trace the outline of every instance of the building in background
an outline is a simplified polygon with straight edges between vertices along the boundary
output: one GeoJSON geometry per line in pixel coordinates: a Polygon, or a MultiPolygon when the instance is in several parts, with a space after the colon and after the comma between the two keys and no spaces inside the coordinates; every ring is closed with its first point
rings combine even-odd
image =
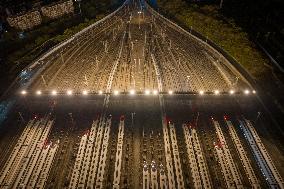
{"type": "Polygon", "coordinates": [[[74,13],[74,8],[72,0],[68,0],[68,1],[57,3],[53,3],[53,4],[41,7],[41,12],[43,16],[53,19],[60,17],[66,14],[74,13]]]}
{"type": "Polygon", "coordinates": [[[42,24],[42,16],[46,17],[50,19],[55,19],[60,17],[66,14],[74,13],[74,8],[72,0],[67,0],[67,1],[55,3],[49,5],[43,6],[36,6],[38,7],[33,10],[28,12],[25,12],[11,16],[11,15],[7,17],[7,21],[10,26],[23,31],[31,29],[38,25],[42,24]]]}
{"type": "Polygon", "coordinates": [[[34,27],[41,24],[42,22],[42,20],[40,12],[37,10],[33,10],[35,11],[30,11],[22,14],[14,15],[16,16],[11,16],[7,18],[7,21],[11,27],[13,27],[17,29],[24,30],[32,29],[34,27]]]}

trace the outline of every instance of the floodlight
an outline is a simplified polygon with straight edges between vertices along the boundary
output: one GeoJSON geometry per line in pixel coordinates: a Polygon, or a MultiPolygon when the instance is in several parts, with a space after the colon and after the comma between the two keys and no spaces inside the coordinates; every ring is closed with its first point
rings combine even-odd
{"type": "Polygon", "coordinates": [[[72,90],[68,90],[67,93],[68,96],[71,96],[73,94],[72,90]]]}
{"type": "Polygon", "coordinates": [[[148,91],[147,89],[145,92],[145,95],[149,95],[150,93],[149,89],[148,91]]]}
{"type": "Polygon", "coordinates": [[[129,94],[130,92],[130,95],[135,95],[135,90],[130,90],[129,94]]]}
{"type": "Polygon", "coordinates": [[[249,90],[245,90],[244,92],[247,96],[250,92],[249,90]]]}
{"type": "Polygon", "coordinates": [[[115,90],[114,93],[114,95],[118,95],[119,93],[119,91],[115,90]]]}
{"type": "Polygon", "coordinates": [[[235,93],[235,91],[234,90],[230,90],[230,93],[231,95],[235,93]]]}
{"type": "Polygon", "coordinates": [[[27,91],[26,90],[22,90],[21,93],[22,95],[26,95],[27,93],[27,91]]]}
{"type": "Polygon", "coordinates": [[[50,93],[54,96],[58,95],[57,94],[57,91],[55,90],[54,90],[50,93]]]}

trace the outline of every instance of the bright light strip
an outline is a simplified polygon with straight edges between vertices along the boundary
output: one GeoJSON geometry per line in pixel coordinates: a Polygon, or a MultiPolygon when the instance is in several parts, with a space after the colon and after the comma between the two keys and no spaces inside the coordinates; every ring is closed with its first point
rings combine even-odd
{"type": "Polygon", "coordinates": [[[231,95],[235,93],[235,91],[234,90],[230,90],[230,93],[231,95]]]}
{"type": "Polygon", "coordinates": [[[26,90],[22,90],[21,93],[22,95],[26,95],[27,93],[27,91],[26,90]]]}
{"type": "Polygon", "coordinates": [[[250,92],[249,90],[245,90],[244,92],[247,96],[250,92]]]}
{"type": "Polygon", "coordinates": [[[214,93],[216,95],[218,95],[220,93],[219,90],[215,90],[214,93]]]}
{"type": "Polygon", "coordinates": [[[204,94],[204,91],[200,91],[199,94],[202,95],[204,94]]]}
{"type": "Polygon", "coordinates": [[[145,95],[150,95],[150,91],[148,90],[146,90],[145,93],[145,95]]]}
{"type": "Polygon", "coordinates": [[[154,95],[157,95],[158,93],[157,89],[156,91],[155,89],[153,92],[154,95]]]}
{"type": "Polygon", "coordinates": [[[135,95],[136,91],[135,93],[135,90],[130,90],[129,94],[130,92],[130,95],[135,95]]]}
{"type": "Polygon", "coordinates": [[[171,90],[167,93],[171,95],[173,94],[173,91],[171,90]]]}
{"type": "Polygon", "coordinates": [[[70,96],[74,93],[70,90],[68,90],[67,93],[68,96],[70,96]]]}
{"type": "Polygon", "coordinates": [[[119,93],[119,91],[115,90],[114,93],[114,95],[118,95],[119,93]]]}
{"type": "Polygon", "coordinates": [[[100,89],[99,94],[100,95],[104,94],[103,93],[100,89]]]}
{"type": "Polygon", "coordinates": [[[81,93],[84,95],[88,95],[88,91],[85,90],[81,93]]]}
{"type": "Polygon", "coordinates": [[[37,91],[36,92],[37,95],[41,95],[43,93],[39,90],[37,91]]]}
{"type": "Polygon", "coordinates": [[[50,93],[54,96],[58,95],[57,94],[57,91],[55,90],[54,90],[50,93]]]}

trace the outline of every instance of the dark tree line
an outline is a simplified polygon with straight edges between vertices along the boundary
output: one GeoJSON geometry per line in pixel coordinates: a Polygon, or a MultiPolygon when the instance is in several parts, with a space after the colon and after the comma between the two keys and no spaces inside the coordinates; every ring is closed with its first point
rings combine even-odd
{"type": "MultiPolygon", "coordinates": [[[[236,24],[246,31],[249,35],[251,39],[256,40],[281,64],[283,64],[284,68],[284,1],[282,0],[223,0],[223,4],[222,9],[219,10],[219,14],[220,14],[227,18],[233,19],[236,24]]],[[[196,4],[200,6],[213,5],[219,5],[221,0],[184,0],[188,4],[196,4]]]]}

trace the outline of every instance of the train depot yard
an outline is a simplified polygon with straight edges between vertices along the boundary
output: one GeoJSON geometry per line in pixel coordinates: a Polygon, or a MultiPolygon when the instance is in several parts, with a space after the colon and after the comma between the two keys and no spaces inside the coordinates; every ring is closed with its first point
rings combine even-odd
{"type": "Polygon", "coordinates": [[[226,58],[205,42],[185,31],[159,14],[142,0],[127,0],[118,10],[96,23],[86,28],[67,40],[56,46],[28,67],[24,72],[32,74],[30,79],[23,81],[22,85],[15,95],[17,100],[0,130],[0,188],[116,188],[170,189],[203,188],[284,188],[283,173],[283,134],[263,108],[255,88],[226,58]]]}

